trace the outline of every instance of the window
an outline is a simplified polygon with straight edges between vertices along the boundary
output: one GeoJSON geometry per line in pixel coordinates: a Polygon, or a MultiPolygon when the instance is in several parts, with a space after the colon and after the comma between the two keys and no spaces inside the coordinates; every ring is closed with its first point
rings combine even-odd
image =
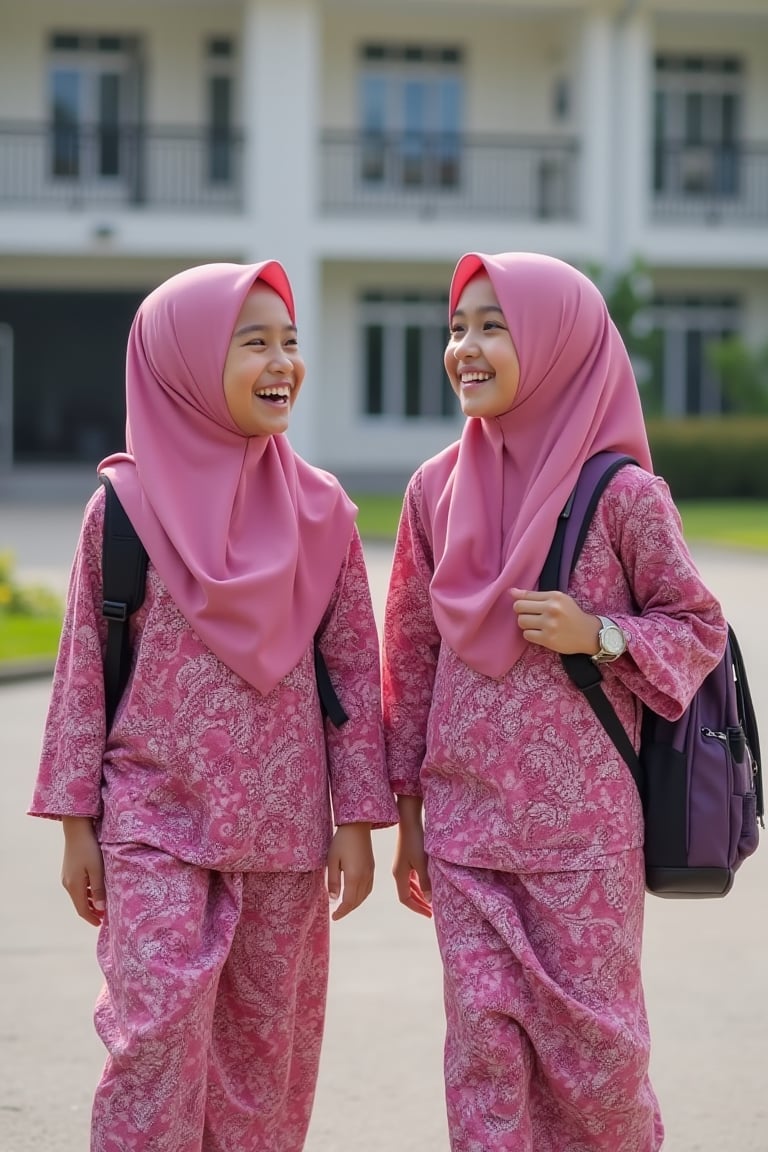
{"type": "Polygon", "coordinates": [[[689,415],[719,414],[727,409],[718,377],[710,365],[706,353],[707,345],[738,333],[741,313],[738,300],[730,296],[699,297],[695,296],[662,296],[655,300],[653,308],[656,325],[661,335],[661,381],[663,414],[670,417],[689,415]]]}
{"type": "Polygon", "coordinates": [[[461,49],[453,47],[430,48],[422,46],[370,44],[361,49],[361,85],[360,102],[363,138],[363,148],[360,169],[361,178],[367,186],[394,185],[410,188],[451,189],[460,184],[460,140],[463,94],[461,49]]]}
{"type": "Polygon", "coordinates": [[[367,416],[403,419],[454,419],[458,411],[457,402],[443,367],[443,352],[448,339],[447,318],[448,299],[443,295],[369,292],[362,297],[361,306],[364,386],[363,409],[367,416]]]}
{"type": "Polygon", "coordinates": [[[661,55],[656,58],[654,188],[657,194],[682,194],[688,198],[699,195],[734,196],[739,192],[739,146],[741,135],[743,73],[741,60],[734,57],[661,55]]]}
{"type": "Polygon", "coordinates": [[[49,98],[51,130],[51,174],[56,178],[86,181],[114,182],[135,176],[135,129],[138,118],[138,55],[136,41],[128,37],[57,33],[50,38],[49,75],[49,98]]]}
{"type": "Polygon", "coordinates": [[[207,82],[208,164],[208,180],[214,184],[227,184],[233,179],[233,157],[234,47],[231,39],[218,37],[209,39],[206,48],[207,82]]]}

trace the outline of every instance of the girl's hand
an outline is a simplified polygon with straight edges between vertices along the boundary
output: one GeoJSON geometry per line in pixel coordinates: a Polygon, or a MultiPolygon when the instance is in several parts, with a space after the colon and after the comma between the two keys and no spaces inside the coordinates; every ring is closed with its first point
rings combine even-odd
{"type": "Polygon", "coordinates": [[[79,916],[94,926],[100,926],[106,910],[106,897],[102,854],[95,833],[92,820],[86,817],[64,817],[62,821],[65,838],[65,845],[62,869],[62,883],[69,895],[79,916]]]}
{"type": "Polygon", "coordinates": [[[422,801],[416,797],[398,796],[398,806],[400,817],[395,854],[392,870],[400,902],[412,911],[428,918],[432,917],[431,900],[431,884],[429,879],[427,857],[424,848],[424,833],[421,815],[422,801]]]}
{"type": "Polygon", "coordinates": [[[527,641],[562,654],[584,653],[592,656],[599,651],[598,633],[600,629],[600,623],[596,616],[583,611],[569,595],[558,591],[533,592],[514,588],[509,591],[513,598],[518,625],[527,641]]]}
{"type": "Polygon", "coordinates": [[[374,858],[369,823],[352,823],[338,827],[331,843],[327,860],[327,883],[330,900],[337,900],[341,894],[341,902],[332,915],[332,920],[339,921],[360,905],[372,891],[374,875],[374,858]],[[341,884],[343,874],[343,893],[341,884]]]}

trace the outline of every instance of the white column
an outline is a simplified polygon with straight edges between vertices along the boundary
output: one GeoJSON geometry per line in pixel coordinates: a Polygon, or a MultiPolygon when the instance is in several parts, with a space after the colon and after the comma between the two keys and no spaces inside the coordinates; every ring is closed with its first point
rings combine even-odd
{"type": "Polygon", "coordinates": [[[649,16],[629,3],[616,22],[614,58],[615,62],[615,77],[612,104],[615,110],[613,132],[613,156],[614,180],[612,222],[613,234],[611,245],[616,267],[625,267],[635,256],[640,255],[651,202],[652,156],[653,43],[649,16]]]}
{"type": "Polygon", "coordinates": [[[244,239],[245,260],[278,259],[286,268],[295,294],[300,347],[307,364],[307,377],[291,421],[290,440],[297,451],[311,461],[318,451],[313,434],[318,422],[313,416],[319,402],[319,357],[315,350],[320,311],[320,272],[311,241],[315,216],[317,155],[320,132],[320,102],[319,69],[320,33],[315,0],[245,0],[242,57],[245,198],[247,235],[244,239]]]}
{"type": "Polygon", "coordinates": [[[582,25],[578,56],[580,83],[579,121],[581,128],[581,181],[582,214],[594,246],[593,257],[602,265],[609,263],[611,239],[610,221],[613,195],[614,165],[612,121],[614,38],[612,20],[605,14],[588,13],[582,25]]]}

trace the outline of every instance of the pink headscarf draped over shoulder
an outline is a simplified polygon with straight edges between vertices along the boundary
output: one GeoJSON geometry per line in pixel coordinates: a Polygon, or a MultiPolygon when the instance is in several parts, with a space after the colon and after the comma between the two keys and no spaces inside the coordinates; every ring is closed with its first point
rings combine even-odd
{"type": "Polygon", "coordinates": [[[295,454],[285,436],[248,437],[239,430],[229,414],[223,390],[223,370],[234,326],[249,290],[258,279],[279,293],[294,320],[293,294],[284,269],[275,260],[251,265],[211,264],[189,269],[164,282],[143,301],[134,320],[128,342],[126,373],[127,417],[127,453],[110,456],[98,466],[109,478],[159,574],[186,620],[215,655],[260,692],[266,694],[296,665],[306,651],[328,605],[352,535],[356,509],[332,476],[309,465],[295,454]]]}
{"type": "Polygon", "coordinates": [[[650,472],[652,465],[636,383],[628,355],[597,288],[573,267],[553,258],[529,253],[473,254],[463,256],[456,267],[450,288],[450,313],[454,312],[464,287],[475,274],[486,271],[501,307],[520,362],[520,383],[512,408],[496,419],[468,418],[460,441],[423,466],[424,518],[431,532],[435,566],[431,589],[434,615],[442,637],[470,667],[496,679],[507,673],[528,646],[517,626],[509,589],[535,590],[559,516],[586,460],[603,449],[628,453],[650,472]]]}

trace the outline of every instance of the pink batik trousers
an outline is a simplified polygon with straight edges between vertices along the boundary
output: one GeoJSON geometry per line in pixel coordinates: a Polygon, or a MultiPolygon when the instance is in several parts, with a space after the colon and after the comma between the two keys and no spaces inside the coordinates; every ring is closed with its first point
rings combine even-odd
{"type": "Polygon", "coordinates": [[[650,1043],[640,973],[644,891],[643,851],[637,850],[607,858],[603,869],[520,875],[458,866],[432,857],[433,909],[443,965],[446,1018],[445,1083],[451,1152],[658,1152],[662,1145],[663,1129],[656,1099],[648,1078],[650,1043]]]}
{"type": "Polygon", "coordinates": [[[219,873],[185,863],[158,850],[139,845],[103,845],[108,913],[99,935],[98,956],[106,981],[95,1008],[95,1026],[109,1053],[94,1099],[90,1152],[299,1152],[304,1147],[317,1079],[327,988],[329,923],[324,873],[219,873]]]}

